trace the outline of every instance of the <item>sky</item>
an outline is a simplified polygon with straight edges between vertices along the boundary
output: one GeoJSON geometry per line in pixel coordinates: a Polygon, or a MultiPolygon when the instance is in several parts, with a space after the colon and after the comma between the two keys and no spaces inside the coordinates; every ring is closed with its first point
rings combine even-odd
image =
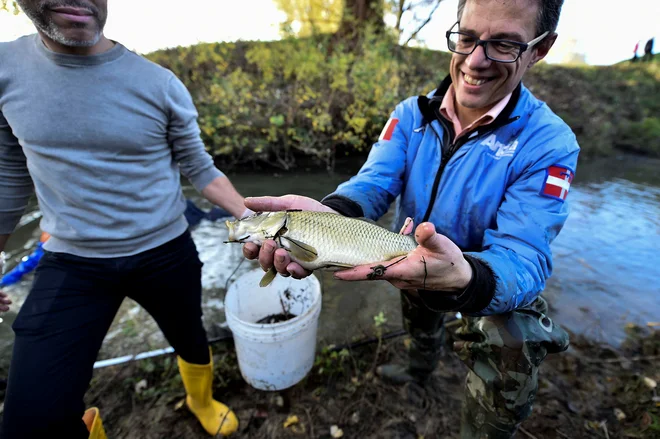
{"type": "MultiPolygon", "coordinates": [[[[139,53],[145,53],[162,48],[206,42],[246,40],[274,40],[279,38],[279,24],[284,17],[271,0],[184,0],[109,0],[109,16],[105,32],[108,37],[139,53]]],[[[558,29],[559,39],[545,61],[553,63],[562,62],[567,51],[576,51],[585,54],[587,63],[595,65],[612,64],[631,57],[635,43],[640,40],[640,56],[647,39],[656,35],[655,53],[660,52],[660,22],[658,18],[656,0],[634,0],[605,2],[601,0],[565,0],[558,29]]],[[[438,50],[447,50],[443,34],[455,21],[457,0],[444,0],[431,21],[421,33],[427,47],[438,50]]],[[[20,36],[34,32],[33,26],[24,15],[15,16],[0,11],[0,41],[10,41],[20,36]]]]}

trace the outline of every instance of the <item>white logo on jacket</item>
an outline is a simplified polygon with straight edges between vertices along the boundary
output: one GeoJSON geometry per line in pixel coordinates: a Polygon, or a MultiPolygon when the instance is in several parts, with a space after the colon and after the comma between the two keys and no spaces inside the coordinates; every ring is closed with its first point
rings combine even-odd
{"type": "Polygon", "coordinates": [[[517,149],[518,144],[518,140],[516,139],[508,145],[503,144],[497,140],[497,136],[494,134],[492,134],[481,142],[481,145],[487,146],[495,154],[491,154],[492,157],[498,160],[504,157],[512,157],[517,149]]]}

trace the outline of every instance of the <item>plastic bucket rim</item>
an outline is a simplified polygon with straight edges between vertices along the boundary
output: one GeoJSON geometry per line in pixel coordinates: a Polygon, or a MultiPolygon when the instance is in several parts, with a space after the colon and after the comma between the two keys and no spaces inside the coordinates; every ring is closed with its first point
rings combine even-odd
{"type": "MultiPolygon", "coordinates": [[[[254,323],[246,321],[238,317],[235,313],[231,312],[230,308],[225,306],[225,315],[229,324],[229,318],[242,325],[249,330],[246,332],[254,332],[259,330],[270,329],[276,330],[278,335],[286,333],[287,327],[293,326],[303,320],[308,320],[311,314],[317,311],[320,311],[322,304],[322,294],[320,290],[320,283],[316,277],[313,274],[304,279],[312,282],[312,294],[315,296],[311,305],[305,312],[293,318],[286,321],[272,324],[261,323],[254,323]],[[317,286],[317,288],[313,288],[313,286],[317,286]]],[[[235,289],[230,288],[226,295],[231,294],[235,289]]]]}

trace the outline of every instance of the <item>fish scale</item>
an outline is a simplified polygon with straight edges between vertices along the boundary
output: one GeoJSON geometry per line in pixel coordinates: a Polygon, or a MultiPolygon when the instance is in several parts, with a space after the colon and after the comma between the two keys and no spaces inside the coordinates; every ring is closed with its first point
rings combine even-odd
{"type": "Polygon", "coordinates": [[[367,263],[385,261],[408,253],[418,246],[412,237],[395,233],[366,220],[341,216],[336,214],[321,212],[288,212],[287,232],[282,236],[289,237],[314,247],[318,253],[318,259],[311,262],[304,262],[300,265],[311,270],[334,264],[355,266],[367,263]]]}

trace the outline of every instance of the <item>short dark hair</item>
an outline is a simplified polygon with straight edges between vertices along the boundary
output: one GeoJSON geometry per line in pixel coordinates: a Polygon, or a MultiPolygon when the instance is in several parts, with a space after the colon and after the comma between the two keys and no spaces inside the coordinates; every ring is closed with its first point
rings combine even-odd
{"type": "MultiPolygon", "coordinates": [[[[547,31],[551,34],[555,32],[557,27],[564,0],[535,0],[540,3],[540,7],[539,14],[537,18],[536,33],[535,37],[540,35],[547,31]]],[[[458,20],[460,21],[461,16],[467,0],[459,0],[458,5],[458,20]]]]}

